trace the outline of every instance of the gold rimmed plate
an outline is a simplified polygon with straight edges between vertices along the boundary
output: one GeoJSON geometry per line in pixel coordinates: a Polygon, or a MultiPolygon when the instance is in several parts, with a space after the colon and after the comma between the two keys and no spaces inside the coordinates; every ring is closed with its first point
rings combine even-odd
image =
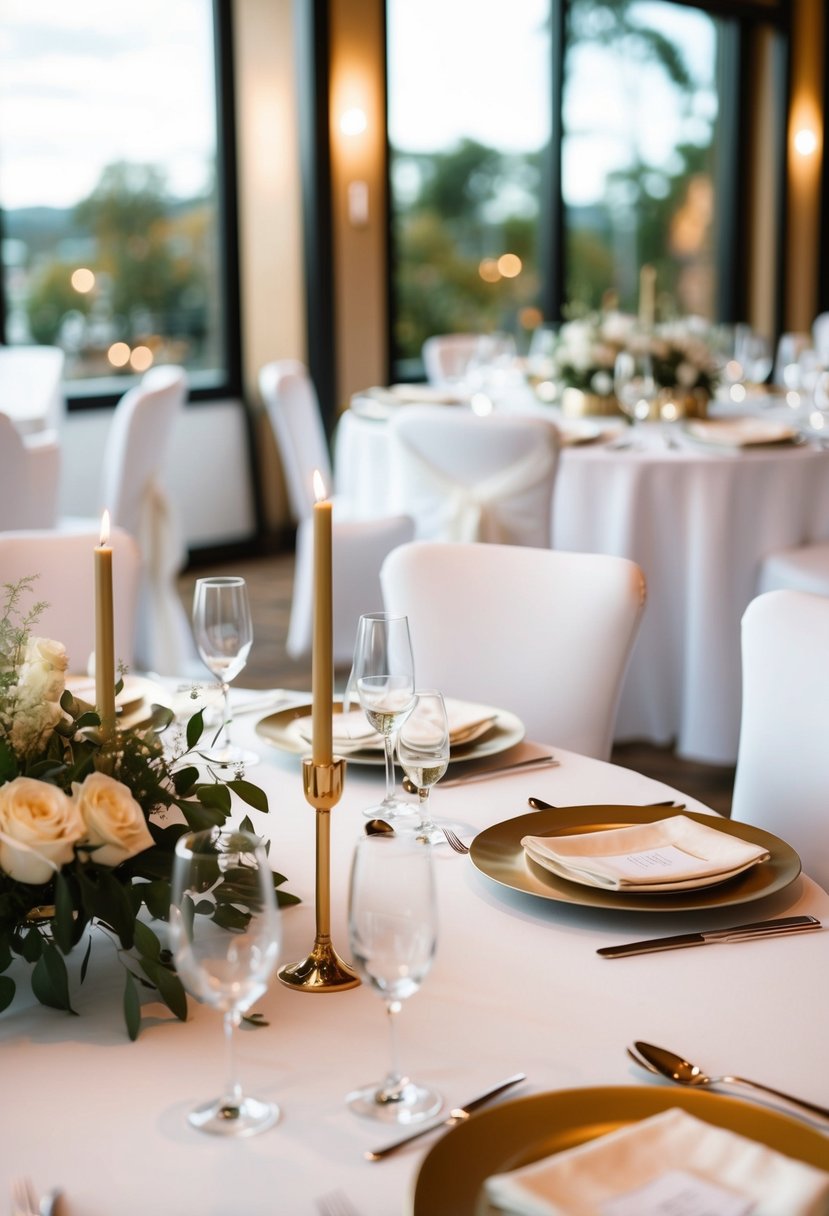
{"type": "Polygon", "coordinates": [[[620,909],[627,911],[684,911],[726,907],[764,898],[788,886],[801,873],[800,857],[789,845],[772,834],[748,824],[681,809],[674,811],[664,807],[595,805],[567,807],[529,813],[502,822],[482,831],[471,844],[470,857],[477,869],[504,887],[556,901],[591,907],[620,909]],[[769,859],[718,885],[684,890],[675,893],[610,890],[587,887],[560,877],[527,858],[520,839],[528,835],[542,836],[571,835],[653,822],[678,813],[744,841],[762,846],[769,852],[769,859]]]}
{"type": "Polygon", "coordinates": [[[734,1132],[800,1161],[822,1168],[826,1166],[827,1138],[804,1123],[768,1109],[723,1095],[639,1086],[619,1086],[556,1091],[519,1098],[476,1114],[444,1135],[427,1153],[416,1179],[411,1216],[494,1216],[498,1210],[488,1204],[483,1189],[486,1177],[524,1166],[673,1108],[679,1108],[708,1123],[734,1132]]]}
{"type": "MultiPolygon", "coordinates": [[[[480,737],[452,749],[451,763],[460,763],[500,753],[521,742],[525,733],[524,725],[517,716],[507,711],[480,705],[481,719],[492,716],[495,720],[480,737]]],[[[309,703],[289,707],[275,712],[261,719],[256,726],[257,734],[273,747],[283,751],[299,755],[307,754],[311,745],[297,729],[298,720],[310,718],[313,706],[309,703]]],[[[358,748],[345,753],[349,763],[379,766],[385,764],[381,748],[358,748]]],[[[334,732],[336,736],[336,716],[342,713],[342,701],[334,701],[334,732]]]]}

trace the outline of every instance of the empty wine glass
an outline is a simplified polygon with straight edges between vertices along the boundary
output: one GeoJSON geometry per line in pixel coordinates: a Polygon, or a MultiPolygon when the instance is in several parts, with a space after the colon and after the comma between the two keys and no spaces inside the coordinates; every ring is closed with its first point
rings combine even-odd
{"type": "Polygon", "coordinates": [[[224,734],[221,744],[200,752],[205,759],[224,766],[242,766],[258,763],[258,754],[235,746],[231,740],[232,714],[228,686],[244,668],[252,645],[253,633],[246,583],[242,577],[223,577],[199,578],[195,587],[193,611],[194,636],[199,653],[206,666],[220,681],[223,697],[223,721],[219,732],[224,734]]]}
{"type": "Polygon", "coordinates": [[[351,873],[349,909],[349,938],[354,961],[361,978],[384,999],[388,1013],[391,1041],[391,1069],[383,1081],[350,1093],[345,1101],[358,1114],[396,1124],[414,1123],[439,1112],[443,1099],[435,1090],[417,1084],[399,1070],[395,1020],[403,1001],[416,992],[431,968],[437,941],[437,910],[431,850],[408,833],[403,835],[362,837],[356,846],[351,873]]]}
{"type": "Polygon", "coordinates": [[[658,386],[655,379],[652,360],[648,353],[625,350],[619,353],[615,361],[614,370],[614,391],[621,408],[634,424],[648,419],[658,392],[658,386]]]}
{"type": "Polygon", "coordinates": [[[450,735],[446,707],[442,694],[435,690],[417,691],[412,710],[399,730],[397,744],[398,759],[405,773],[418,790],[420,821],[416,829],[417,839],[424,842],[445,843],[445,836],[433,819],[430,807],[430,790],[445,773],[450,759],[450,735]]]}
{"type": "Polygon", "coordinates": [[[280,1116],[278,1106],[244,1095],[236,1074],[233,1048],[234,1032],[244,1012],[264,994],[277,963],[280,946],[280,921],[274,892],[273,875],[261,840],[242,830],[213,828],[183,835],[176,844],[171,882],[170,943],[180,978],[193,996],[223,1011],[227,1062],[227,1079],[223,1095],[193,1110],[187,1118],[196,1129],[226,1136],[249,1136],[272,1126],[280,1116]]]}
{"type": "Polygon", "coordinates": [[[414,703],[414,663],[407,617],[381,612],[361,615],[348,689],[355,690],[361,706],[370,724],[382,737],[384,749],[386,788],[385,797],[379,805],[366,809],[365,814],[369,817],[393,818],[412,813],[412,805],[395,795],[393,752],[396,732],[411,710],[414,703]]]}

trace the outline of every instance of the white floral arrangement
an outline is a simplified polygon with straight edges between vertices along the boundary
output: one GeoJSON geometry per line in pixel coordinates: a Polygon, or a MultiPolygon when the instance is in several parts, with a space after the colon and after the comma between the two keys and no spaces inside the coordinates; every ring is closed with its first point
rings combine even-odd
{"type": "MultiPolygon", "coordinates": [[[[125,970],[124,1014],[130,1039],[138,1036],[141,1022],[140,987],[152,989],[179,1020],[187,1017],[186,995],[163,942],[148,922],[168,919],[172,857],[180,834],[223,824],[231,809],[231,791],[261,812],[269,809],[263,790],[238,776],[226,781],[211,772],[207,781],[189,758],[205,729],[201,710],[192,715],[178,743],[166,750],[160,736],[174,718],[168,708],[154,705],[146,726],[101,737],[99,716],[66,690],[67,655],[59,641],[31,635],[31,628],[45,605],[37,603],[24,615],[19,604],[34,579],[5,585],[0,620],[0,1016],[16,995],[15,962],[30,965],[32,992],[42,1004],[74,1013],[66,957],[86,939],[79,982],[86,977],[95,926],[113,941],[125,970]]],[[[296,903],[296,897],[277,889],[280,904],[296,903]]],[[[275,889],[286,880],[274,874],[275,889]]],[[[241,826],[253,830],[247,817],[241,826]]]]}

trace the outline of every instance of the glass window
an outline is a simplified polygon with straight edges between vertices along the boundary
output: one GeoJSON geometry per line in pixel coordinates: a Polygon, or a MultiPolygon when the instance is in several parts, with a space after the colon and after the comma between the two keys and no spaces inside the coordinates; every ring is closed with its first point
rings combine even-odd
{"type": "Polygon", "coordinates": [[[565,212],[565,294],[570,305],[597,308],[610,291],[624,311],[636,310],[641,266],[648,264],[656,268],[661,316],[671,312],[714,318],[717,264],[714,237],[718,190],[713,171],[719,107],[715,81],[718,52],[718,22],[700,10],[661,1],[598,3],[594,0],[570,0],[568,14],[563,110],[562,189],[565,212]]]}
{"type": "Polygon", "coordinates": [[[530,329],[541,319],[538,309],[544,154],[550,139],[551,52],[548,0],[510,0],[508,21],[501,0],[387,0],[389,106],[388,110],[393,238],[394,360],[397,375],[417,374],[423,340],[434,333],[530,329]]]}
{"type": "Polygon", "coordinates": [[[157,362],[177,362],[188,368],[193,387],[224,383],[227,358],[221,277],[220,213],[217,198],[217,116],[213,5],[210,0],[142,0],[126,9],[107,0],[0,0],[0,193],[5,331],[6,342],[58,344],[66,350],[67,387],[79,393],[122,392],[125,380],[157,362]]]}

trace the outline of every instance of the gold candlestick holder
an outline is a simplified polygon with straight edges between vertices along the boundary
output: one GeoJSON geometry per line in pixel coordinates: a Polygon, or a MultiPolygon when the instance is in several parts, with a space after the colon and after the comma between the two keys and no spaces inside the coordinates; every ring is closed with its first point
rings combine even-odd
{"type": "Polygon", "coordinates": [[[344,780],[345,760],[335,756],[330,765],[315,764],[311,758],[303,758],[303,783],[305,798],[316,809],[316,934],[313,949],[307,957],[298,962],[281,967],[277,974],[281,982],[294,989],[309,992],[335,992],[358,986],[361,981],[353,969],[338,956],[331,941],[330,932],[330,811],[341,799],[344,780]]]}

